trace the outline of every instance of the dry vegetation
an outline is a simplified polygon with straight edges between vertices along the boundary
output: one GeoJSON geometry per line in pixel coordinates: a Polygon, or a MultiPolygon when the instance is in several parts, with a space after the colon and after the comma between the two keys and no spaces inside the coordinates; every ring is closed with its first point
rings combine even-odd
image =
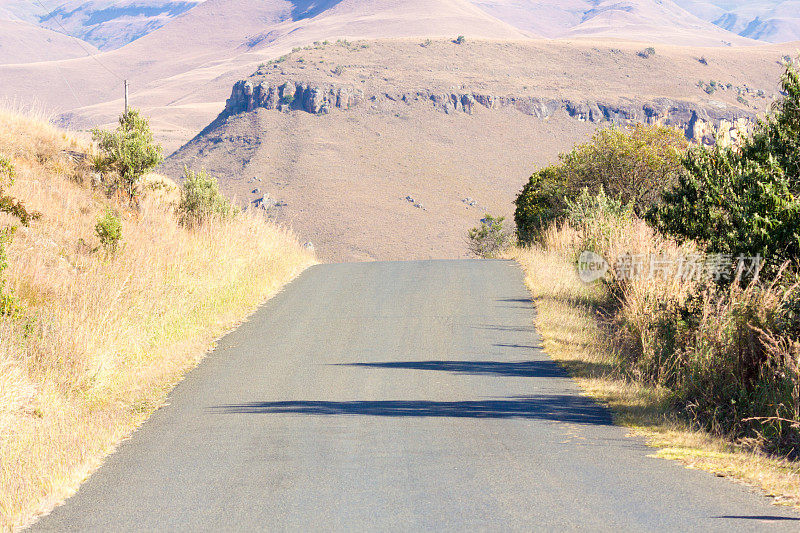
{"type": "MultiPolygon", "coordinates": [[[[21,310],[14,316],[0,317],[0,527],[15,528],[70,494],[116,444],[160,406],[169,390],[203,355],[220,335],[236,324],[314,260],[298,244],[293,235],[256,216],[239,215],[226,220],[213,220],[192,231],[178,225],[171,203],[175,198],[175,184],[157,177],[148,179],[147,192],[135,211],[92,187],[87,158],[91,146],[40,121],[0,110],[0,152],[16,166],[16,181],[7,193],[42,213],[42,218],[18,230],[7,250],[9,267],[3,275],[21,310]],[[122,239],[117,253],[104,253],[93,228],[108,206],[117,211],[122,219],[122,239]]],[[[3,228],[19,222],[4,214],[3,228]]]]}
{"type": "MultiPolygon", "coordinates": [[[[702,429],[708,420],[682,409],[682,388],[664,386],[665,379],[654,377],[665,362],[654,357],[664,339],[656,334],[654,327],[669,309],[680,306],[699,287],[691,283],[678,283],[673,280],[637,278],[625,284],[582,283],[575,269],[577,250],[584,249],[586,234],[598,237],[590,246],[612,262],[622,253],[675,255],[694,253],[691,243],[680,247],[670,240],[659,236],[641,220],[633,220],[617,224],[602,222],[603,232],[597,226],[579,231],[566,224],[548,229],[537,246],[515,250],[513,256],[522,265],[537,308],[537,328],[543,337],[546,351],[575,376],[585,391],[614,410],[617,422],[646,437],[650,444],[659,448],[655,456],[680,460],[689,466],[733,478],[761,488],[778,502],[800,507],[800,463],[764,453],[762,443],[751,439],[732,440],[713,430],[702,429]]],[[[702,351],[695,345],[693,354],[699,365],[719,372],[727,350],[736,349],[728,344],[735,308],[748,305],[767,312],[777,304],[779,294],[771,288],[757,294],[752,288],[732,290],[726,305],[720,299],[713,309],[707,299],[698,335],[701,340],[718,342],[717,351],[702,351]],[[716,355],[717,360],[699,358],[704,354],[716,355]]]]}

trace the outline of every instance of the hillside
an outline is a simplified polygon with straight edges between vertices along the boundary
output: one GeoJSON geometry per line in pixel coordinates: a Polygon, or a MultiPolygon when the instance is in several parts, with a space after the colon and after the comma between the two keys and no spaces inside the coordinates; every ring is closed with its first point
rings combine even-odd
{"type": "MultiPolygon", "coordinates": [[[[75,38],[53,31],[41,28],[23,21],[7,20],[0,19],[0,65],[22,64],[46,61],[54,61],[73,58],[85,57],[90,52],[97,52],[96,48],[75,38]]],[[[49,68],[53,68],[52,64],[49,68]]]]}
{"type": "MultiPolygon", "coordinates": [[[[46,511],[75,490],[77,486],[117,444],[161,404],[172,386],[201,359],[217,337],[242,319],[314,260],[290,234],[259,217],[244,216],[212,221],[193,231],[180,226],[174,213],[175,185],[162,178],[150,176],[137,209],[104,191],[110,176],[101,177],[89,170],[88,158],[92,155],[86,142],[39,120],[0,110],[0,176],[3,194],[19,200],[42,216],[0,242],[0,385],[0,530],[26,523],[35,512],[46,511]],[[95,226],[109,208],[120,216],[122,241],[115,252],[104,251],[95,226]],[[8,187],[10,167],[15,175],[13,186],[8,187]]],[[[0,229],[5,230],[21,221],[0,212],[0,229]]]]}
{"type": "Polygon", "coordinates": [[[464,32],[471,37],[503,39],[524,39],[528,34],[490,16],[465,0],[407,0],[403,2],[356,0],[329,1],[315,4],[292,3],[281,0],[208,0],[157,30],[123,47],[92,58],[42,65],[0,67],[0,78],[6,80],[0,87],[0,98],[27,98],[31,87],[36,87],[37,98],[50,110],[61,114],[62,124],[77,128],[113,123],[121,108],[122,78],[131,80],[131,102],[146,110],[172,150],[184,143],[213,119],[233,82],[252,72],[260,63],[317,40],[345,38],[385,38],[411,36],[452,37],[464,32]],[[70,87],[78,87],[76,96],[69,95],[70,87]]]}
{"type": "Polygon", "coordinates": [[[161,27],[174,18],[194,7],[204,0],[90,0],[73,0],[58,4],[52,12],[38,17],[41,25],[55,31],[61,31],[90,43],[103,51],[121,47],[161,27]]]}
{"type": "Polygon", "coordinates": [[[783,42],[800,40],[800,0],[710,0],[706,1],[690,0],[676,0],[677,4],[701,18],[727,30],[745,37],[770,42],[783,42]]]}
{"type": "Polygon", "coordinates": [[[303,238],[314,242],[323,258],[332,260],[458,257],[466,254],[464,235],[486,212],[509,215],[514,195],[533,170],[601,126],[634,120],[663,122],[684,128],[690,137],[707,141],[713,126],[749,118],[767,107],[776,93],[780,54],[772,47],[740,49],[706,49],[705,65],[691,48],[659,47],[649,59],[638,55],[642,45],[586,43],[469,41],[460,46],[449,41],[383,40],[322,45],[295,52],[285,60],[263,65],[255,75],[233,87],[227,111],[167,161],[163,170],[174,175],[185,164],[208,169],[222,180],[224,188],[244,205],[259,206],[258,199],[269,194],[266,204],[285,203],[269,210],[279,220],[288,221],[303,238]],[[712,79],[719,90],[706,86],[712,79]]]}
{"type": "Polygon", "coordinates": [[[488,13],[516,27],[529,30],[550,38],[579,37],[607,38],[633,40],[656,43],[705,46],[740,45],[755,44],[713,24],[711,20],[698,18],[691,9],[686,9],[669,0],[628,0],[624,1],[608,0],[571,0],[563,2],[555,0],[473,0],[475,4],[488,13]]]}

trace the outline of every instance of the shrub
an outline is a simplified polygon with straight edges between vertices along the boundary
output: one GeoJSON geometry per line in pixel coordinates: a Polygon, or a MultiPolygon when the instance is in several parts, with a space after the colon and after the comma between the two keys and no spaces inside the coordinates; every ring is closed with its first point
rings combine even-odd
{"type": "MultiPolygon", "coordinates": [[[[686,279],[669,276],[652,276],[646,271],[630,277],[613,275],[601,278],[603,308],[599,309],[621,373],[636,380],[660,386],[669,391],[674,410],[694,423],[718,434],[755,443],[767,451],[797,455],[800,450],[800,318],[800,291],[788,282],[766,284],[755,281],[744,287],[735,280],[726,286],[701,278],[686,279]]],[[[556,230],[548,231],[548,248],[570,243],[560,248],[568,260],[574,260],[581,251],[588,249],[602,256],[611,265],[616,265],[620,257],[689,257],[698,253],[691,242],[681,245],[660,235],[639,218],[626,212],[621,204],[582,194],[573,204],[572,216],[556,230]]]]}
{"type": "Polygon", "coordinates": [[[179,219],[182,225],[190,228],[200,225],[210,218],[215,217],[227,217],[235,213],[229,201],[220,193],[218,182],[215,178],[208,176],[203,169],[198,174],[184,166],[184,178],[181,189],[180,200],[178,207],[179,219]]]}
{"type": "Polygon", "coordinates": [[[337,76],[341,76],[345,71],[345,67],[341,66],[342,65],[338,65],[334,68],[333,73],[337,76]]]}
{"type": "Polygon", "coordinates": [[[607,251],[611,242],[614,238],[612,229],[620,223],[632,218],[633,214],[632,204],[624,204],[619,200],[608,196],[601,185],[599,192],[595,195],[589,193],[588,189],[584,188],[574,200],[566,199],[566,220],[568,224],[579,232],[579,243],[575,252],[579,253],[586,250],[598,253],[603,253],[607,251]]]}
{"type": "MultiPolygon", "coordinates": [[[[16,176],[16,169],[11,160],[7,157],[0,155],[0,211],[16,217],[24,226],[28,226],[30,221],[39,219],[41,214],[34,211],[28,211],[22,202],[5,194],[6,189],[12,185],[16,176]]],[[[0,317],[16,313],[19,309],[16,299],[7,287],[4,273],[8,266],[6,250],[17,228],[15,225],[0,230],[0,317]]]]}
{"type": "Polygon", "coordinates": [[[559,163],[540,170],[533,174],[516,199],[515,219],[519,240],[529,243],[536,239],[551,222],[564,219],[567,208],[567,199],[576,197],[584,189],[595,195],[602,188],[609,197],[631,206],[635,213],[642,215],[659,199],[663,190],[676,182],[683,169],[681,161],[688,144],[683,133],[675,129],[656,125],[651,126],[638,124],[626,129],[613,127],[597,131],[588,143],[577,146],[570,152],[559,156],[559,163]]]}
{"type": "Polygon", "coordinates": [[[794,66],[788,65],[782,79],[783,98],[775,103],[771,113],[758,123],[753,134],[736,147],[698,147],[690,151],[682,161],[687,172],[681,174],[676,185],[663,194],[663,202],[649,212],[648,219],[663,232],[681,239],[698,241],[708,252],[750,256],[758,255],[770,261],[773,274],[784,261],[797,262],[800,258],[800,137],[800,78],[794,66]]]}
{"type": "Polygon", "coordinates": [[[656,51],[654,47],[650,47],[638,52],[637,53],[638,56],[646,59],[654,55],[655,55],[656,51]]]}
{"type": "Polygon", "coordinates": [[[481,220],[480,226],[473,228],[468,231],[468,245],[471,252],[480,257],[487,258],[495,257],[510,245],[510,235],[502,228],[506,217],[493,217],[492,215],[486,214],[484,219],[481,220]]]}
{"type": "Polygon", "coordinates": [[[145,173],[159,165],[163,160],[162,148],[155,142],[147,119],[139,115],[139,110],[131,109],[119,118],[119,125],[116,130],[112,132],[97,129],[93,130],[93,139],[98,143],[100,150],[100,155],[95,158],[95,169],[102,172],[109,171],[115,172],[118,176],[120,186],[132,201],[138,193],[137,188],[140,179],[145,173]]]}
{"type": "Polygon", "coordinates": [[[466,41],[466,39],[464,35],[459,35],[453,42],[456,44],[464,44],[466,41]]]}
{"type": "Polygon", "coordinates": [[[0,154],[0,212],[7,213],[19,219],[23,226],[28,226],[31,221],[41,218],[41,213],[27,210],[22,202],[5,194],[6,189],[13,185],[16,174],[16,169],[10,159],[0,154]]]}
{"type": "Polygon", "coordinates": [[[9,265],[6,250],[11,241],[11,239],[16,228],[13,227],[0,231],[0,316],[6,316],[15,314],[19,309],[17,300],[6,285],[5,272],[9,265]]]}
{"type": "Polygon", "coordinates": [[[107,208],[102,216],[98,220],[95,226],[95,233],[100,241],[101,245],[108,255],[116,252],[122,237],[122,225],[120,219],[111,208],[107,208]]]}

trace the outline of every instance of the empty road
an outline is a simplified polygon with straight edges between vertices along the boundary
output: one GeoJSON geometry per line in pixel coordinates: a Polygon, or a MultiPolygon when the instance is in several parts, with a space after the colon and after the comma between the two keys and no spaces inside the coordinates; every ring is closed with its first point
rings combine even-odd
{"type": "Polygon", "coordinates": [[[172,392],[168,403],[114,453],[71,499],[32,526],[35,531],[215,531],[268,530],[311,531],[519,530],[656,531],[800,530],[798,516],[741,485],[667,461],[648,457],[653,451],[612,423],[608,412],[580,394],[574,383],[544,354],[533,326],[534,311],[517,265],[503,261],[424,261],[323,265],[309,269],[229,336],[172,392]]]}

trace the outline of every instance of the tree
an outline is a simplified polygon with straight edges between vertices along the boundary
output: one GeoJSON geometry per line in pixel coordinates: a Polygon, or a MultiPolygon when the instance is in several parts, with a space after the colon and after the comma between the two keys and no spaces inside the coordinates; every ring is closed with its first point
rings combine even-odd
{"type": "Polygon", "coordinates": [[[95,168],[100,171],[112,171],[118,174],[120,185],[132,201],[138,194],[137,187],[142,176],[160,164],[163,160],[162,147],[155,142],[147,119],[141,116],[138,110],[132,109],[119,118],[119,125],[116,130],[112,132],[98,129],[93,130],[93,139],[98,143],[101,153],[95,160],[95,168]]]}
{"type": "Polygon", "coordinates": [[[770,113],[756,124],[753,134],[739,146],[706,148],[698,147],[690,151],[682,161],[687,171],[681,176],[676,186],[663,194],[663,203],[648,213],[648,220],[662,232],[679,238],[697,240],[708,252],[749,256],[759,255],[769,261],[773,270],[786,261],[796,262],[800,257],[800,80],[796,66],[789,64],[782,78],[783,97],[775,103],[770,113]]]}
{"type": "Polygon", "coordinates": [[[533,174],[516,199],[515,220],[520,241],[530,242],[553,221],[563,219],[567,206],[566,200],[574,198],[586,188],[591,195],[597,195],[602,188],[609,197],[626,205],[630,204],[636,214],[642,215],[659,199],[664,188],[676,183],[683,170],[681,163],[682,156],[689,145],[683,133],[676,129],[657,125],[638,124],[625,129],[612,127],[597,131],[588,143],[578,145],[571,151],[559,156],[559,163],[540,170],[533,174]]]}

